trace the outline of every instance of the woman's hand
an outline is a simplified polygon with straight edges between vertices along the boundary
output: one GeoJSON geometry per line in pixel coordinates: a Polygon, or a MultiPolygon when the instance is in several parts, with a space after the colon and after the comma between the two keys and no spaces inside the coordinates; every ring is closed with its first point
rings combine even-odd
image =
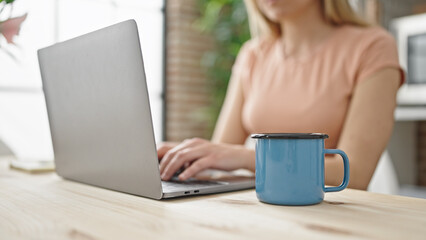
{"type": "Polygon", "coordinates": [[[157,153],[159,161],[161,161],[165,154],[170,150],[180,144],[177,142],[162,142],[157,145],[157,153]]]}
{"type": "Polygon", "coordinates": [[[250,169],[254,168],[255,154],[253,150],[250,150],[241,145],[221,144],[215,144],[203,139],[194,138],[183,141],[179,146],[174,143],[166,143],[158,148],[158,155],[161,160],[160,165],[160,171],[162,180],[169,180],[181,167],[185,167],[185,170],[178,176],[180,180],[185,180],[208,168],[229,171],[244,168],[250,169]]]}

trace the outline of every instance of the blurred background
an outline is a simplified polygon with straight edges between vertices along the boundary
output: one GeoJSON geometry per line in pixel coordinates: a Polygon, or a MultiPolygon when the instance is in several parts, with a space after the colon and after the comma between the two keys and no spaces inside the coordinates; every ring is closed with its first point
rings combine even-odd
{"type": "Polygon", "coordinates": [[[163,102],[162,98],[164,75],[164,57],[165,49],[164,44],[165,18],[163,1],[148,1],[126,0],[113,1],[107,0],[16,0],[11,4],[5,5],[6,0],[0,6],[4,8],[0,16],[0,21],[5,21],[10,17],[17,17],[28,14],[21,28],[20,35],[14,38],[15,44],[7,44],[5,37],[0,38],[0,140],[4,143],[3,148],[24,159],[53,159],[53,154],[40,74],[37,58],[37,50],[42,48],[127,19],[135,19],[138,23],[145,62],[146,71],[150,93],[154,124],[157,139],[161,139],[163,132],[163,102]]]}
{"type": "MultiPolygon", "coordinates": [[[[0,35],[0,155],[13,155],[20,159],[54,159],[37,58],[37,49],[131,18],[138,23],[151,103],[156,141],[178,141],[193,137],[210,138],[224,97],[233,62],[242,44],[250,38],[245,7],[242,0],[38,0],[0,0],[0,32],[10,19],[16,18],[22,22],[19,36],[14,36],[12,44],[5,34],[0,35]]],[[[370,190],[380,192],[425,197],[426,173],[426,0],[352,0],[351,5],[368,21],[378,24],[392,32],[397,40],[402,63],[408,74],[408,81],[398,98],[395,129],[387,151],[380,163],[370,190]]]]}

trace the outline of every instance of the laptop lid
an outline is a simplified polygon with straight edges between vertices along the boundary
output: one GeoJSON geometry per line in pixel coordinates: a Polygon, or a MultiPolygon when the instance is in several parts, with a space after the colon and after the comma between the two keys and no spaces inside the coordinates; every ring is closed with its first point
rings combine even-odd
{"type": "Polygon", "coordinates": [[[39,50],[38,55],[52,138],[57,173],[64,178],[110,189],[157,199],[162,198],[162,191],[147,88],[137,26],[135,20],[130,20],[39,50]]]}

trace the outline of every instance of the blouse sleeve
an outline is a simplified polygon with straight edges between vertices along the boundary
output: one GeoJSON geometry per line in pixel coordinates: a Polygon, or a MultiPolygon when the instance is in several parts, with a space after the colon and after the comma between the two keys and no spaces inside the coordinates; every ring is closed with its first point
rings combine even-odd
{"type": "Polygon", "coordinates": [[[356,81],[359,83],[367,79],[372,75],[382,69],[387,68],[393,68],[398,69],[401,75],[401,84],[405,82],[404,72],[399,64],[397,51],[396,44],[392,36],[384,30],[380,28],[372,28],[373,31],[369,31],[369,36],[365,36],[362,55],[360,57],[360,62],[357,74],[356,81]]]}

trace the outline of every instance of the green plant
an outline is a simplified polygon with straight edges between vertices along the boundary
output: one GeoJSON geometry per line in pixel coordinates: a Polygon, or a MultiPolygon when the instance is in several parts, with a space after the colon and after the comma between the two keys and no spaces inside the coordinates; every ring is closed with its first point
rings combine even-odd
{"type": "Polygon", "coordinates": [[[202,65],[207,68],[207,73],[209,81],[211,85],[211,100],[212,104],[206,109],[205,114],[209,124],[210,132],[212,132],[216,123],[226,92],[231,73],[232,66],[234,62],[242,44],[250,38],[247,14],[243,0],[199,0],[201,14],[200,18],[196,21],[195,26],[202,31],[211,35],[215,41],[215,45],[213,50],[205,53],[202,60],[202,65]]]}

